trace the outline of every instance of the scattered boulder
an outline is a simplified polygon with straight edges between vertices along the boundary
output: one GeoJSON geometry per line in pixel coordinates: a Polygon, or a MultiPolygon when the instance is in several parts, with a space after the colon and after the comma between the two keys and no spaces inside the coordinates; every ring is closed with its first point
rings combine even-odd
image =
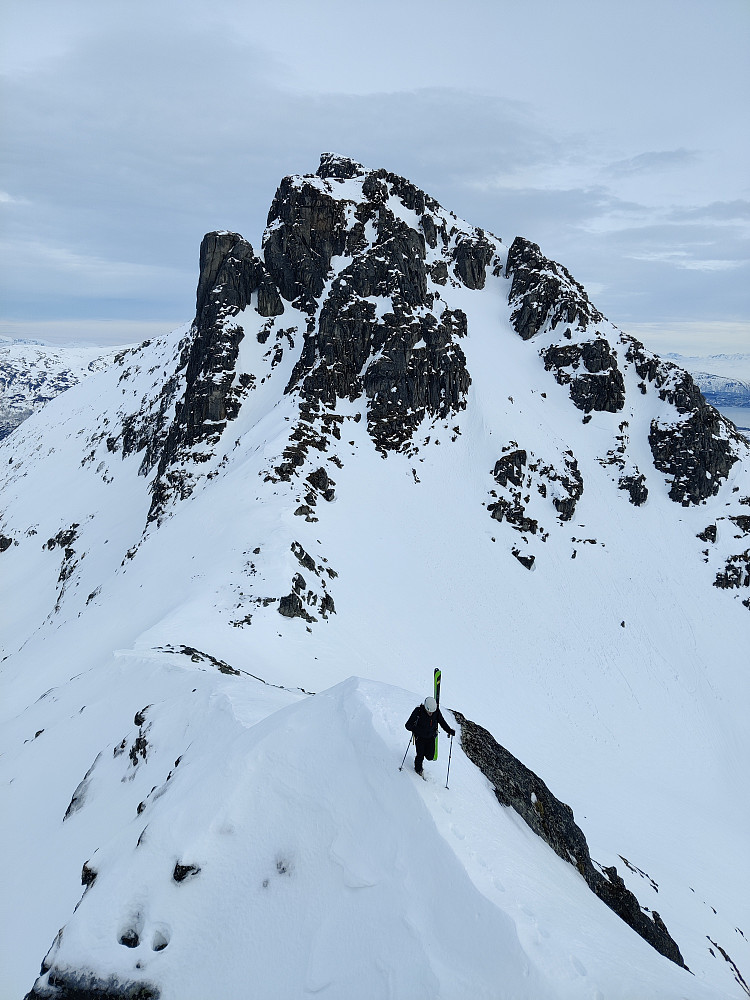
{"type": "Polygon", "coordinates": [[[628,492],[631,503],[635,506],[642,506],[648,498],[649,492],[646,483],[645,476],[641,473],[631,475],[623,476],[619,479],[618,484],[619,488],[628,492]]]}
{"type": "Polygon", "coordinates": [[[283,616],[289,618],[299,617],[306,621],[311,622],[315,621],[314,617],[308,613],[299,594],[293,590],[292,593],[283,597],[279,600],[278,612],[283,616]]]}
{"type": "Polygon", "coordinates": [[[184,865],[177,862],[174,868],[172,877],[175,882],[181,883],[187,879],[195,876],[199,874],[201,870],[200,866],[194,864],[184,865]]]}

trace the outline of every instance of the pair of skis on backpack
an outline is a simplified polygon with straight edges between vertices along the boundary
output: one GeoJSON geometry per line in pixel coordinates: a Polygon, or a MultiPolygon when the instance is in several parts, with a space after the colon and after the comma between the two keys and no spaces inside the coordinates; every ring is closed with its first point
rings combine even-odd
{"type": "MultiPolygon", "coordinates": [[[[434,697],[436,704],[437,710],[439,710],[440,702],[441,680],[442,675],[440,668],[434,668],[434,697]]],[[[438,756],[438,736],[436,733],[433,755],[430,759],[437,762],[438,756]]],[[[453,733],[451,733],[451,749],[449,755],[448,770],[445,787],[448,788],[448,777],[450,769],[450,762],[452,754],[452,739],[453,733]]],[[[405,759],[412,741],[411,739],[399,770],[403,769],[405,759]]],[[[420,771],[418,771],[419,776],[426,781],[430,780],[420,771]]]]}

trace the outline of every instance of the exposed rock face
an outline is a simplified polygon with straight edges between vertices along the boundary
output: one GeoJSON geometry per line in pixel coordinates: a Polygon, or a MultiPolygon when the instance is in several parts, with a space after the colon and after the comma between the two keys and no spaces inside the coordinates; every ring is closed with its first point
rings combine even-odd
{"type": "MultiPolygon", "coordinates": [[[[750,588],[750,547],[741,552],[728,558],[723,571],[717,574],[714,585],[721,589],[750,588]]],[[[750,600],[742,603],[750,606],[750,600]]]]}
{"type": "Polygon", "coordinates": [[[737,458],[726,435],[727,423],[712,406],[704,403],[679,424],[663,424],[658,421],[652,421],[649,440],[656,468],[672,477],[669,495],[671,499],[685,506],[699,503],[708,497],[716,494],[737,458]]]}
{"type": "Polygon", "coordinates": [[[656,911],[649,915],[643,911],[636,898],[627,888],[614,867],[603,869],[604,874],[597,869],[591,859],[584,834],[575,822],[571,808],[556,798],[539,777],[527,768],[495,740],[489,732],[454,710],[454,715],[461,728],[461,746],[469,758],[492,783],[497,799],[502,805],[512,807],[537,834],[564,860],[575,866],[593,892],[660,953],[680,966],[685,967],[679,948],[656,911]]]}
{"type": "Polygon", "coordinates": [[[517,236],[509,249],[506,267],[506,276],[512,279],[509,301],[513,309],[511,321],[515,329],[524,340],[529,340],[545,326],[552,328],[563,322],[584,329],[589,325],[602,321],[604,317],[592,305],[582,285],[575,281],[568,270],[561,265],[544,257],[539,246],[517,236]]]}
{"type": "Polygon", "coordinates": [[[625,389],[624,380],[617,364],[617,358],[606,339],[600,337],[586,342],[560,346],[553,345],[540,352],[547,370],[552,372],[559,385],[570,384],[570,398],[578,409],[588,414],[591,410],[617,412],[623,408],[625,400],[625,389]]]}
{"type": "Polygon", "coordinates": [[[367,172],[363,166],[352,159],[330,152],[321,154],[319,167],[315,174],[322,178],[333,178],[348,179],[359,176],[364,176],[367,172]]]}
{"type": "MultiPolygon", "coordinates": [[[[362,188],[362,199],[356,204],[338,200],[333,186],[328,194],[318,180],[290,179],[282,184],[271,211],[265,249],[267,267],[277,278],[283,294],[311,313],[322,292],[333,253],[351,261],[339,270],[319,308],[317,324],[312,321],[287,391],[296,391],[312,406],[334,407],[337,399],[354,400],[364,394],[368,402],[368,430],[382,452],[402,448],[426,414],[444,418],[464,407],[470,379],[459,340],[467,334],[465,313],[447,308],[434,287],[427,261],[427,246],[450,243],[445,220],[434,217],[440,206],[409,182],[381,170],[368,173],[362,188]],[[412,228],[400,214],[404,208],[420,217],[420,229],[412,228]]],[[[445,274],[453,262],[471,288],[483,286],[485,264],[495,255],[490,242],[483,236],[446,251],[445,274]]],[[[360,175],[362,167],[324,160],[317,177],[334,180],[360,175]]]]}
{"type": "MultiPolygon", "coordinates": [[[[493,235],[460,222],[410,181],[384,170],[368,170],[356,161],[326,152],[315,174],[284,178],[269,212],[261,259],[239,234],[227,232],[207,234],[201,246],[195,322],[182,344],[178,361],[155,403],[125,417],[121,432],[106,439],[109,450],[142,454],[141,473],[153,475],[150,522],[161,518],[173,500],[188,497],[211,467],[224,434],[245,401],[286,356],[285,392],[295,403],[288,438],[264,474],[267,481],[295,481],[299,491],[294,512],[309,524],[318,521],[322,504],[336,500],[329,464],[341,464],[336,447],[350,422],[365,418],[368,434],[383,457],[394,450],[415,457],[421,447],[458,436],[457,417],[466,406],[472,379],[464,350],[469,321],[450,294],[456,289],[478,290],[506,274],[512,326],[525,342],[538,337],[540,359],[588,423],[594,414],[613,414],[635,408],[625,389],[638,377],[641,394],[652,392],[674,409],[674,420],[661,406],[647,436],[655,469],[668,478],[669,495],[677,504],[697,504],[717,492],[737,460],[739,436],[706,402],[688,374],[653,355],[607,322],[565,267],[545,257],[538,246],[518,237],[506,253],[493,235]],[[266,321],[252,332],[266,348],[266,372],[237,370],[240,347],[246,332],[237,316],[249,307],[266,321]],[[417,442],[415,431],[426,420],[443,428],[417,442]]],[[[525,441],[508,443],[497,463],[486,506],[492,517],[526,536],[545,541],[552,525],[572,520],[585,484],[573,451],[538,455],[525,441]]],[[[651,470],[638,468],[623,419],[610,449],[596,458],[636,508],[648,502],[651,470]]],[[[284,615],[312,619],[333,609],[330,596],[292,590],[286,595],[263,596],[284,615]]],[[[731,590],[740,577],[741,552],[716,581],[731,590]]],[[[522,565],[534,565],[531,552],[523,552],[522,565]]]]}
{"type": "Polygon", "coordinates": [[[628,346],[626,358],[633,363],[645,389],[646,382],[654,385],[661,400],[673,405],[678,415],[676,420],[652,420],[649,439],[655,467],[671,478],[669,497],[684,506],[696,504],[717,493],[738,458],[737,448],[743,440],[732,424],[707,403],[694,381],[686,371],[647,352],[641,343],[633,338],[622,336],[628,346]]]}
{"type": "Polygon", "coordinates": [[[485,239],[481,229],[475,237],[463,237],[458,240],[455,251],[455,268],[456,272],[465,286],[471,289],[484,289],[486,278],[486,268],[493,260],[495,256],[495,251],[491,244],[485,239]]]}
{"type": "Polygon", "coordinates": [[[210,329],[218,325],[219,321],[228,315],[235,315],[251,303],[253,294],[257,292],[256,309],[261,316],[268,317],[282,314],[284,310],[278,291],[260,259],[255,256],[252,246],[238,234],[225,232],[207,234],[203,239],[200,250],[200,273],[196,298],[196,324],[202,329],[210,329]]]}
{"type": "Polygon", "coordinates": [[[332,257],[345,253],[347,236],[345,202],[333,199],[314,182],[299,183],[296,177],[287,177],[282,182],[271,205],[263,248],[266,267],[283,297],[311,315],[315,310],[318,298],[322,293],[332,257]]]}
{"type": "MultiPolygon", "coordinates": [[[[277,289],[260,259],[256,257],[250,244],[236,233],[209,233],[202,241],[200,253],[200,272],[196,300],[196,316],[190,336],[184,348],[180,366],[184,373],[184,392],[166,436],[149,435],[145,442],[146,449],[142,471],[146,472],[158,460],[158,473],[152,488],[153,496],[149,520],[157,519],[172,494],[185,495],[190,492],[190,477],[171,469],[185,452],[199,444],[209,446],[217,442],[228,421],[236,419],[242,399],[252,382],[251,377],[236,379],[236,364],[240,344],[244,336],[244,328],[227,321],[252,304],[262,317],[282,315],[284,307],[277,289]]],[[[124,448],[125,455],[132,446],[126,437],[124,448]]],[[[165,402],[171,402],[171,394],[165,393],[165,402]]]]}

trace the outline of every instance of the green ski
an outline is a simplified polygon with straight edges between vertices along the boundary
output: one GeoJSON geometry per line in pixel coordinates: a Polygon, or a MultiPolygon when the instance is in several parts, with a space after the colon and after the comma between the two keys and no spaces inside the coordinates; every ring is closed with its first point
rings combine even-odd
{"type": "MultiPolygon", "coordinates": [[[[434,668],[434,695],[439,711],[440,701],[441,673],[440,668],[434,668]]],[[[438,760],[438,736],[436,735],[435,740],[435,744],[433,760],[438,760]]]]}

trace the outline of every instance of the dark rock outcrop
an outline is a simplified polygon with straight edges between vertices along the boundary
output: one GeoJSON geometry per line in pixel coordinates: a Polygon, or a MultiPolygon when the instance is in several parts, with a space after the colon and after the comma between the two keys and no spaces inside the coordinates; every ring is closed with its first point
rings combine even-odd
{"type": "MultiPolygon", "coordinates": [[[[439,230],[429,212],[440,207],[412,184],[380,170],[369,173],[362,188],[363,200],[358,202],[348,221],[342,203],[314,183],[291,179],[286,189],[283,184],[270,217],[271,227],[266,243],[266,261],[284,295],[311,309],[322,292],[332,254],[346,254],[352,261],[336,275],[320,308],[317,324],[311,325],[286,391],[297,391],[310,410],[320,405],[332,408],[338,399],[354,400],[364,394],[368,403],[368,430],[381,452],[402,448],[426,414],[444,418],[464,407],[470,379],[458,340],[466,335],[466,316],[461,310],[435,309],[435,295],[427,290],[426,239],[437,241],[439,230]],[[391,197],[423,217],[422,232],[410,227],[387,206],[391,197]],[[310,229],[312,216],[321,221],[314,235],[310,229]],[[292,262],[287,274],[280,265],[282,257],[292,262]],[[375,233],[372,242],[365,238],[365,226],[375,233]],[[378,311],[373,299],[383,299],[383,307],[378,311]]],[[[481,249],[479,242],[474,248],[475,270],[481,249]]],[[[463,259],[469,274],[471,254],[463,259]]],[[[345,169],[337,162],[337,173],[345,169]]]]}
{"type": "Polygon", "coordinates": [[[624,380],[617,364],[617,358],[606,339],[599,337],[585,342],[558,346],[553,344],[540,352],[547,371],[551,371],[559,385],[570,384],[570,398],[577,408],[588,414],[593,410],[599,411],[618,412],[623,408],[625,400],[625,389],[624,380]]]}
{"type": "Polygon", "coordinates": [[[206,235],[201,243],[200,254],[200,270],[196,298],[196,324],[200,327],[211,327],[228,315],[234,315],[248,306],[251,302],[253,294],[257,293],[255,307],[260,316],[269,317],[283,314],[284,308],[277,289],[261,260],[255,256],[252,246],[238,234],[227,232],[214,232],[206,235]]]}
{"type": "Polygon", "coordinates": [[[201,868],[196,864],[189,864],[185,865],[177,862],[174,868],[172,877],[175,882],[180,883],[184,882],[185,880],[196,876],[201,872],[201,868]]]}
{"type": "Polygon", "coordinates": [[[92,972],[84,970],[53,969],[40,978],[29,993],[25,996],[23,1000],[158,1000],[160,993],[156,986],[147,983],[125,982],[114,976],[103,979],[92,972]]]}
{"type": "Polygon", "coordinates": [[[498,485],[507,486],[509,482],[518,487],[523,484],[523,473],[527,463],[528,457],[526,450],[522,449],[517,449],[506,454],[495,463],[493,475],[498,485]]]}
{"type": "Polygon", "coordinates": [[[486,278],[486,267],[494,258],[495,252],[491,244],[484,237],[480,230],[476,236],[463,236],[458,239],[454,253],[455,265],[456,272],[464,285],[471,289],[484,289],[486,278]]]}
{"type": "Polygon", "coordinates": [[[509,302],[512,307],[511,322],[518,334],[525,340],[529,340],[547,324],[551,329],[563,322],[583,330],[590,324],[600,322],[605,318],[592,305],[583,287],[571,275],[565,267],[543,256],[538,245],[517,236],[509,249],[506,267],[506,276],[512,279],[509,302]]]}
{"type": "Polygon", "coordinates": [[[299,617],[306,621],[311,622],[315,620],[307,611],[299,594],[293,590],[290,594],[283,597],[279,600],[278,612],[284,617],[291,618],[299,617]]]}
{"type": "Polygon", "coordinates": [[[686,506],[699,503],[706,498],[716,495],[738,457],[732,446],[727,422],[714,408],[703,402],[685,419],[676,423],[664,423],[654,420],[648,435],[655,467],[671,478],[669,495],[672,500],[686,506]]]}
{"type": "Polygon", "coordinates": [[[351,159],[334,153],[329,152],[321,154],[319,166],[316,172],[317,176],[323,178],[349,179],[365,175],[367,170],[361,164],[351,159]]]}
{"type": "Polygon", "coordinates": [[[563,860],[575,866],[593,892],[660,953],[682,967],[686,967],[680,951],[657,913],[648,914],[642,909],[635,896],[627,888],[614,867],[598,870],[592,862],[584,834],[576,824],[570,807],[556,798],[541,779],[498,743],[488,731],[467,719],[455,710],[453,714],[461,729],[461,746],[467,756],[491,782],[498,801],[504,806],[512,807],[536,834],[542,838],[563,860]]]}
{"type": "Polygon", "coordinates": [[[685,506],[697,504],[718,492],[738,457],[738,447],[744,440],[733,425],[708,404],[690,375],[685,371],[649,352],[634,338],[623,335],[622,340],[627,346],[627,359],[635,366],[645,392],[649,383],[655,388],[661,400],[674,406],[678,416],[673,420],[652,420],[649,441],[655,467],[671,478],[669,495],[672,500],[685,506]]]}
{"type": "Polygon", "coordinates": [[[727,559],[723,570],[718,573],[714,582],[714,586],[721,589],[737,589],[750,587],[750,548],[731,556],[727,559]]]}
{"type": "MultiPolygon", "coordinates": [[[[236,363],[244,331],[242,326],[228,322],[255,301],[255,309],[263,317],[279,316],[285,310],[276,286],[250,244],[234,232],[207,233],[202,242],[200,253],[200,273],[196,298],[196,317],[179,365],[183,372],[184,392],[165,436],[148,435],[145,443],[146,451],[142,471],[146,471],[158,460],[158,471],[152,487],[152,502],[148,520],[158,519],[172,495],[186,496],[191,490],[191,476],[174,468],[184,454],[199,444],[209,446],[217,442],[228,421],[235,419],[251,379],[236,380],[236,363]]],[[[124,445],[124,454],[128,451],[128,441],[124,445]]]]}
{"type": "Polygon", "coordinates": [[[623,476],[619,479],[618,484],[619,488],[628,492],[631,503],[635,506],[642,506],[648,498],[648,488],[646,484],[645,476],[641,473],[623,476]]]}
{"type": "MultiPolygon", "coordinates": [[[[520,532],[535,534],[539,531],[545,541],[547,536],[536,518],[531,517],[526,513],[533,494],[537,494],[550,502],[560,523],[573,519],[578,501],[583,493],[584,485],[577,461],[570,450],[562,455],[562,470],[519,447],[514,442],[505,449],[505,453],[495,464],[492,474],[496,483],[506,494],[498,496],[497,491],[492,491],[493,501],[486,507],[494,520],[507,522],[520,532]]],[[[521,560],[515,552],[519,561],[530,560],[529,569],[535,558],[526,556],[521,560]]]]}
{"type": "Polygon", "coordinates": [[[347,240],[346,203],[331,196],[316,183],[306,182],[294,177],[286,177],[276,193],[269,212],[263,248],[265,265],[283,297],[311,315],[324,288],[332,257],[345,253],[347,240]]]}

